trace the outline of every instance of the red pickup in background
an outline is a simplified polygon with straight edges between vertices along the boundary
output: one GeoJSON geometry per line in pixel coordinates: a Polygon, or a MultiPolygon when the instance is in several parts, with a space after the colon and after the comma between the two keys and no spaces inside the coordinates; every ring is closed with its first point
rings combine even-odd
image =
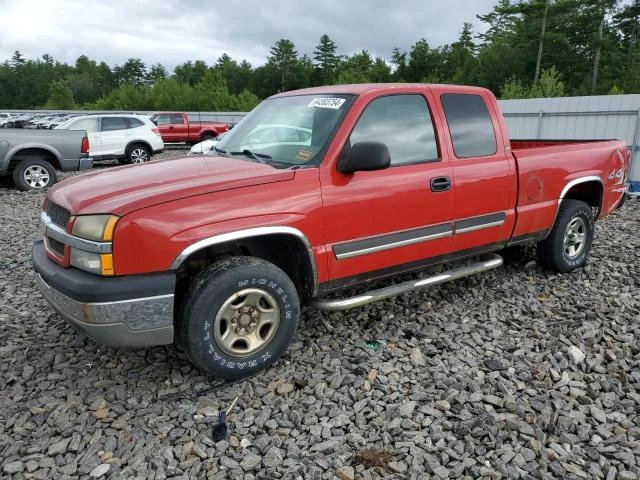
{"type": "Polygon", "coordinates": [[[45,240],[34,243],[33,262],[40,291],[64,318],[101,343],[119,346],[154,345],[179,342],[195,365],[217,377],[236,378],[251,375],[273,363],[285,351],[298,326],[301,302],[326,310],[342,310],[501,266],[502,258],[493,252],[521,243],[537,243],[538,263],[562,274],[585,265],[594,237],[594,223],[620,206],[629,169],[629,153],[623,141],[556,141],[511,139],[494,95],[485,89],[465,86],[413,84],[371,84],[322,87],[278,94],[262,102],[216,145],[216,156],[161,161],[76,177],[49,190],[44,206],[45,240]],[[333,291],[449,262],[445,271],[367,291],[349,298],[332,298],[333,291]],[[455,264],[467,258],[472,264],[455,264]]]}
{"type": "Polygon", "coordinates": [[[184,112],[159,112],[150,117],[151,121],[157,125],[164,143],[196,143],[214,138],[227,131],[231,128],[228,123],[196,120],[192,122],[184,112]]]}

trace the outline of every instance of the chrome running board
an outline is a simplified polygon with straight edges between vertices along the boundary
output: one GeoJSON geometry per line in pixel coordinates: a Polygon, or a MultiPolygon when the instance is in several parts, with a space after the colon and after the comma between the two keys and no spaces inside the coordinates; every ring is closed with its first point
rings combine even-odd
{"type": "Polygon", "coordinates": [[[422,288],[439,284],[490,270],[498,267],[503,264],[503,258],[499,255],[495,254],[491,254],[488,259],[474,264],[455,269],[433,276],[417,280],[413,280],[370,291],[350,298],[342,299],[316,299],[311,302],[311,306],[321,310],[334,311],[344,310],[365,305],[377,301],[422,288]]]}

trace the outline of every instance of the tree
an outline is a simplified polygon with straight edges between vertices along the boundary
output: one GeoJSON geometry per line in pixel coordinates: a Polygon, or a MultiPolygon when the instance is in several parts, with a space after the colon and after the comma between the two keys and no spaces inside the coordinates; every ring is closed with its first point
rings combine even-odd
{"type": "Polygon", "coordinates": [[[297,62],[298,58],[298,53],[295,49],[294,43],[287,39],[279,39],[270,50],[270,54],[267,58],[267,65],[273,67],[280,74],[281,80],[281,91],[285,91],[286,82],[297,62]]]}
{"type": "Polygon", "coordinates": [[[332,41],[328,35],[325,34],[320,37],[320,42],[316,47],[314,54],[315,65],[319,70],[323,85],[327,85],[332,83],[336,69],[339,63],[339,57],[336,53],[337,49],[335,42],[332,41]]]}
{"type": "Polygon", "coordinates": [[[407,75],[407,53],[403,51],[396,47],[393,48],[392,54],[392,58],[391,62],[394,66],[393,79],[398,82],[406,81],[407,75]]]}
{"type": "Polygon", "coordinates": [[[63,80],[53,81],[49,90],[49,97],[45,105],[45,109],[52,109],[71,110],[76,108],[73,96],[73,93],[68,83],[63,80]]]}
{"type": "Polygon", "coordinates": [[[519,80],[515,78],[511,78],[504,83],[500,89],[499,99],[521,99],[528,98],[530,94],[529,89],[519,80]]]}
{"type": "Polygon", "coordinates": [[[552,97],[559,97],[564,96],[565,92],[564,84],[561,80],[561,76],[554,66],[549,69],[543,70],[537,82],[532,87],[530,96],[533,98],[552,97]]]}
{"type": "Polygon", "coordinates": [[[168,78],[168,72],[164,66],[159,63],[157,63],[153,65],[152,64],[151,68],[147,74],[146,78],[146,82],[151,85],[155,85],[160,81],[168,78]]]}
{"type": "Polygon", "coordinates": [[[129,58],[121,67],[116,65],[113,71],[117,84],[121,85],[126,83],[138,86],[143,85],[147,76],[145,64],[138,58],[129,58]]]}

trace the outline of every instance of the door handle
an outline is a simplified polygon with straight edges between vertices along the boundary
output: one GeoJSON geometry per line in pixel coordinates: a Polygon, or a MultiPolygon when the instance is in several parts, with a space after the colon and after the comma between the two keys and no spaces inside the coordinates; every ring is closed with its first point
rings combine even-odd
{"type": "Polygon", "coordinates": [[[448,191],[451,187],[451,181],[449,177],[435,177],[430,180],[430,185],[431,191],[435,192],[439,192],[448,191]]]}

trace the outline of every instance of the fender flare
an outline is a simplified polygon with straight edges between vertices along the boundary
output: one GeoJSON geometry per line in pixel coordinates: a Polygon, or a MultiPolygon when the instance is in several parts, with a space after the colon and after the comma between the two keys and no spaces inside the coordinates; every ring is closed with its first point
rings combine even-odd
{"type": "Polygon", "coordinates": [[[305,246],[311,267],[313,279],[313,296],[317,296],[318,286],[318,276],[316,263],[311,244],[305,234],[299,230],[295,228],[287,226],[267,226],[239,230],[216,235],[202,239],[184,248],[175,258],[171,264],[170,270],[177,270],[188,257],[200,250],[211,246],[228,242],[238,240],[276,234],[282,234],[294,237],[301,241],[305,246]]]}

